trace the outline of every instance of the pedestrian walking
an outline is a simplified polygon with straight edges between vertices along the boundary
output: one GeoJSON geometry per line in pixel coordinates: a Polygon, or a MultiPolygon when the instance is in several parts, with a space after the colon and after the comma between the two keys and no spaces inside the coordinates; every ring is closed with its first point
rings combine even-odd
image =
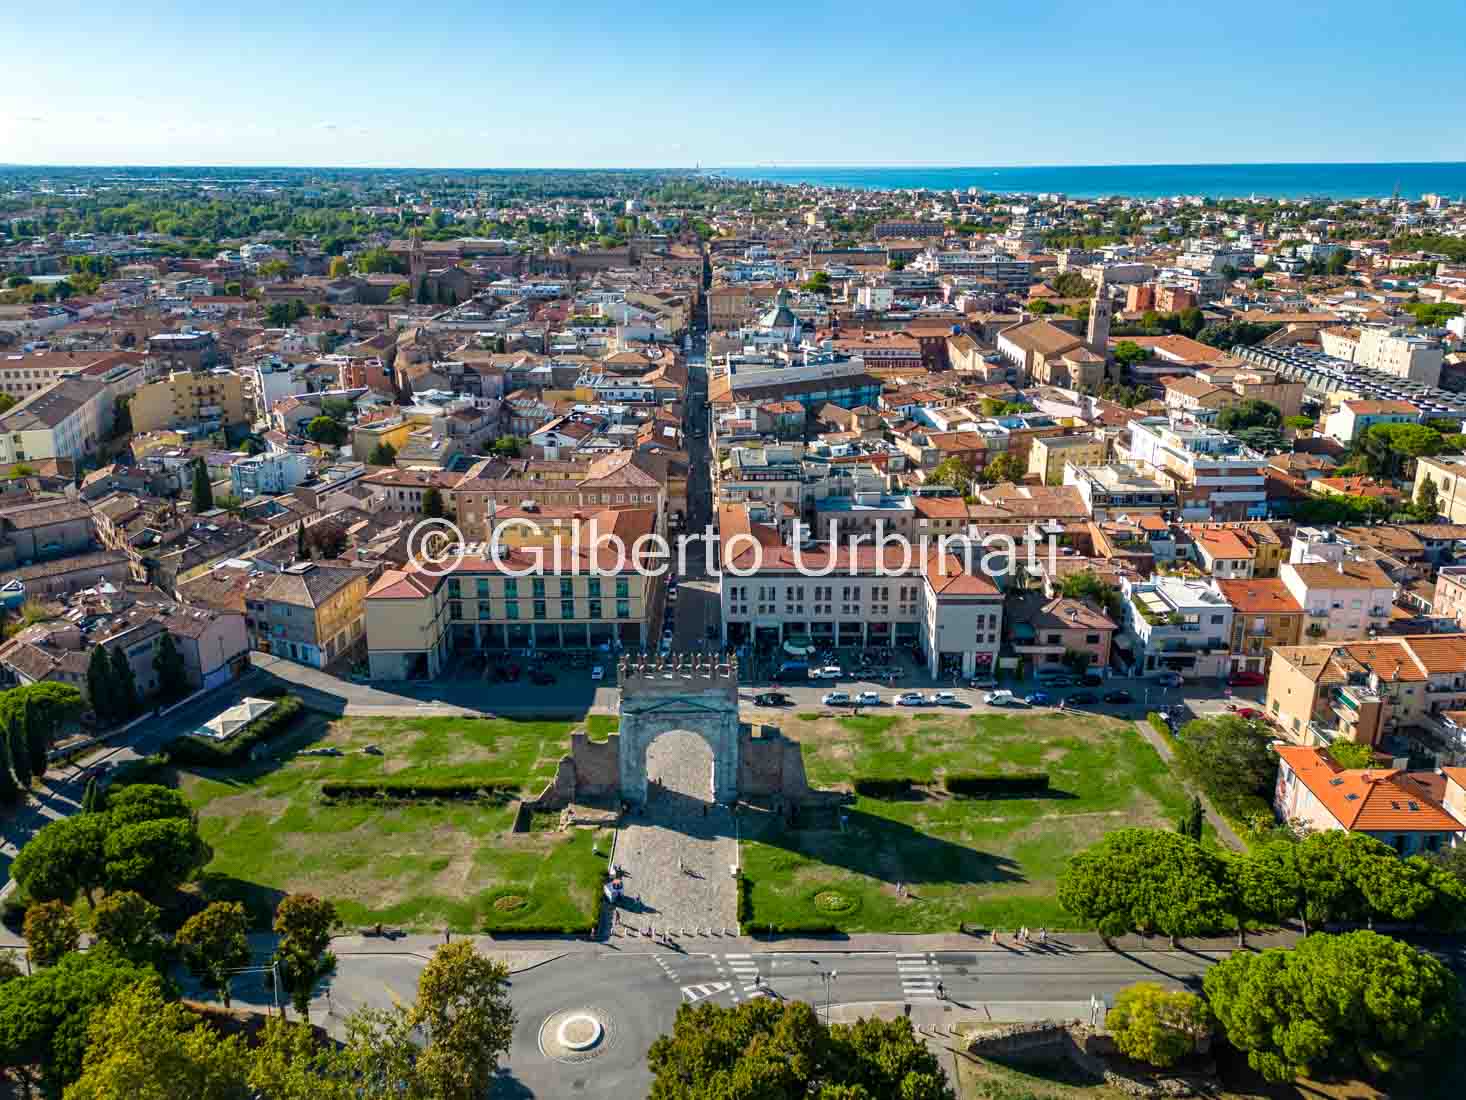
{"type": "Polygon", "coordinates": [[[991,942],[996,947],[999,943],[999,931],[995,926],[991,933],[991,942]]]}
{"type": "Polygon", "coordinates": [[[1046,927],[1041,927],[1039,935],[1041,945],[1046,945],[1047,939],[1047,932],[1046,927]]]}
{"type": "Polygon", "coordinates": [[[944,984],[939,981],[936,987],[936,993],[939,1000],[945,1000],[945,991],[944,984]]]}

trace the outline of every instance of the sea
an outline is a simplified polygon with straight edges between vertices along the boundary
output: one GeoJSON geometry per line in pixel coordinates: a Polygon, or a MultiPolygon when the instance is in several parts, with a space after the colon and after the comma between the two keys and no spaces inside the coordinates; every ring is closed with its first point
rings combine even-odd
{"type": "Polygon", "coordinates": [[[1195,196],[1215,198],[1383,198],[1396,195],[1413,200],[1431,192],[1453,199],[1466,198],[1466,162],[1419,162],[1411,163],[1232,164],[1012,167],[793,167],[760,166],[717,168],[705,173],[730,179],[870,190],[925,189],[946,191],[976,189],[995,193],[1057,193],[1082,198],[1117,196],[1140,198],[1195,196]]]}

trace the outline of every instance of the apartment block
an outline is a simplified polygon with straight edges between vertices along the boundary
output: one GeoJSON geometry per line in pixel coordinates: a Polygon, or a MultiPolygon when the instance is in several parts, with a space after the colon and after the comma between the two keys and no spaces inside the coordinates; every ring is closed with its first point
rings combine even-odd
{"type": "Polygon", "coordinates": [[[164,380],[140,386],[133,395],[130,407],[134,430],[140,432],[214,424],[219,425],[246,423],[251,419],[251,411],[244,398],[241,375],[233,371],[220,369],[206,372],[173,372],[164,380]]]}

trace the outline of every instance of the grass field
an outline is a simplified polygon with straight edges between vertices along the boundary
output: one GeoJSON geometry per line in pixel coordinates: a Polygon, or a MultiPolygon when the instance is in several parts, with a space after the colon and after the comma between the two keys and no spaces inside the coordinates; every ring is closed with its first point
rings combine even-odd
{"type": "Polygon", "coordinates": [[[956,930],[960,921],[985,927],[1075,927],[1054,898],[1056,879],[1067,857],[1112,829],[1133,825],[1170,825],[1189,799],[1168,768],[1130,722],[1097,716],[1036,711],[1020,714],[951,714],[885,715],[843,718],[783,716],[785,733],[801,742],[808,779],[816,787],[848,786],[855,777],[912,778],[925,785],[903,800],[861,797],[847,810],[843,830],[835,820],[805,823],[815,827],[787,829],[770,815],[744,817],[743,864],[751,886],[750,928],[830,925],[848,932],[956,930]],[[1008,772],[1047,770],[1052,790],[1047,797],[980,800],[951,797],[939,786],[947,772],[1008,772]]]}
{"type": "Polygon", "coordinates": [[[551,778],[575,723],[451,718],[351,718],[332,721],[312,713],[281,747],[339,748],[348,754],[340,757],[305,756],[228,771],[189,770],[180,775],[180,788],[199,811],[201,832],[214,851],[201,879],[208,896],[245,900],[257,914],[267,912],[284,892],[311,891],[334,900],[345,925],[382,923],[419,929],[447,927],[463,931],[588,927],[610,839],[581,829],[567,834],[537,828],[527,833],[511,834],[512,810],[507,802],[387,804],[364,802],[324,805],[318,794],[322,782],[382,778],[400,780],[509,781],[530,798],[551,778]],[[360,748],[378,745],[385,755],[362,754],[360,748]]]}

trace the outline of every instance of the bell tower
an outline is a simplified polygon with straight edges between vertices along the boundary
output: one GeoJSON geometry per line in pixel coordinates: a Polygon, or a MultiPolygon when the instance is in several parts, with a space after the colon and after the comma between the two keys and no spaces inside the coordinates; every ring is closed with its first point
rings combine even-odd
{"type": "Polygon", "coordinates": [[[1102,357],[1108,357],[1107,344],[1110,331],[1112,306],[1105,282],[1102,275],[1090,305],[1087,335],[1087,343],[1091,351],[1102,357]]]}

